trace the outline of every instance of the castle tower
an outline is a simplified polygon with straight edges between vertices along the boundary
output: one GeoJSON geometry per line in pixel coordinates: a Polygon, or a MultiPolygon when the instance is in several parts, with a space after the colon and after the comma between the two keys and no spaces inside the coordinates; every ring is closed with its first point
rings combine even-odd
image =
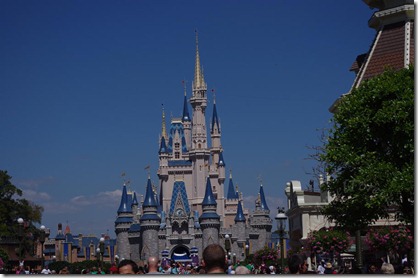
{"type": "Polygon", "coordinates": [[[132,205],[133,221],[128,231],[128,238],[130,245],[130,256],[131,260],[138,261],[140,260],[139,253],[140,247],[141,249],[140,231],[139,214],[140,216],[136,192],[133,193],[132,205]]]}
{"type": "Polygon", "coordinates": [[[115,231],[117,238],[117,244],[118,248],[117,253],[119,258],[123,258],[127,259],[131,257],[131,253],[128,236],[128,231],[130,228],[133,221],[133,217],[131,204],[130,199],[127,192],[126,184],[124,184],[123,187],[120,205],[117,212],[118,216],[115,222],[115,231]]]}
{"type": "Polygon", "coordinates": [[[205,112],[207,105],[207,86],[204,80],[203,71],[200,64],[200,60],[198,44],[198,36],[196,31],[196,54],[194,80],[192,86],[192,96],[189,100],[193,110],[192,114],[191,147],[189,151],[189,157],[192,162],[192,170],[193,168],[192,179],[193,188],[192,197],[192,208],[195,210],[202,211],[199,207],[203,200],[203,197],[205,193],[203,183],[208,174],[207,169],[209,164],[210,152],[208,148],[206,128],[206,123],[205,112]]]}
{"type": "Polygon", "coordinates": [[[235,224],[233,236],[234,234],[238,240],[236,241],[237,245],[236,247],[238,250],[237,254],[237,258],[241,261],[245,259],[245,255],[246,235],[246,219],[244,215],[241,203],[239,200],[237,208],[237,213],[234,220],[235,224]]]}
{"type": "Polygon", "coordinates": [[[255,209],[250,220],[250,225],[253,230],[257,231],[258,236],[258,240],[252,242],[252,250],[258,250],[264,247],[268,243],[271,238],[272,220],[269,216],[270,211],[267,205],[264,193],[263,185],[261,183],[257,200],[255,202],[255,209]]]}
{"type": "Polygon", "coordinates": [[[159,227],[160,229],[161,219],[157,213],[158,204],[157,204],[153,190],[150,177],[148,177],[147,187],[146,190],[146,194],[142,205],[143,209],[143,213],[140,219],[141,232],[142,238],[142,247],[140,257],[143,260],[147,260],[151,256],[159,257],[158,233],[159,227]]]}
{"type": "Polygon", "coordinates": [[[215,243],[219,243],[220,218],[220,216],[216,213],[217,203],[213,195],[211,182],[208,176],[206,186],[205,195],[204,199],[202,203],[202,208],[203,212],[199,219],[201,229],[202,229],[203,238],[203,242],[202,251],[207,245],[215,243]]]}

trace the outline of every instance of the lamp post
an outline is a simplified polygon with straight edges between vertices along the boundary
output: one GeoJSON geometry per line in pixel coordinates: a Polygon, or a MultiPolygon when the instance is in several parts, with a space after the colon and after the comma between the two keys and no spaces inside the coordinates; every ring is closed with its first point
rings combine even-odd
{"type": "Polygon", "coordinates": [[[249,246],[247,243],[245,246],[245,253],[246,259],[249,255],[249,246]]]}
{"type": "Polygon", "coordinates": [[[18,218],[17,220],[18,224],[18,232],[19,248],[19,261],[23,260],[22,259],[22,247],[23,235],[23,231],[22,231],[24,220],[22,218],[18,218]]]}
{"type": "Polygon", "coordinates": [[[236,253],[233,253],[233,263],[235,266],[236,262],[236,253]]]}
{"type": "Polygon", "coordinates": [[[44,253],[43,255],[44,249],[44,245],[46,233],[45,234],[45,229],[46,229],[44,225],[41,225],[40,228],[40,236],[39,240],[41,244],[41,269],[43,269],[44,265],[44,253]]]}
{"type": "Polygon", "coordinates": [[[278,208],[278,213],[275,218],[277,222],[277,225],[280,243],[281,255],[281,271],[283,274],[284,266],[284,246],[283,242],[285,231],[287,217],[285,214],[284,207],[280,208],[279,206],[278,208]]]}
{"type": "Polygon", "coordinates": [[[114,257],[116,264],[117,267],[119,263],[119,256],[116,254],[114,257]]]}
{"type": "Polygon", "coordinates": [[[230,253],[231,245],[230,238],[229,234],[225,234],[225,248],[226,252],[228,255],[228,263],[229,263],[231,252],[230,253]]]}
{"type": "Polygon", "coordinates": [[[102,238],[101,236],[99,245],[100,259],[100,266],[103,267],[104,252],[105,250],[105,240],[103,236],[102,238]]]}
{"type": "Polygon", "coordinates": [[[100,249],[98,246],[96,249],[96,258],[99,264],[100,264],[100,249]]]}

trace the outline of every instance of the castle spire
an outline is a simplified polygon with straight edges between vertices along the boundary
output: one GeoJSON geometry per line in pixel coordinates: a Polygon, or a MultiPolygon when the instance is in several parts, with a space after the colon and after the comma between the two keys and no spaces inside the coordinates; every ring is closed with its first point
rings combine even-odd
{"type": "Polygon", "coordinates": [[[204,80],[203,69],[201,68],[199,52],[198,45],[198,34],[197,30],[195,30],[196,38],[196,53],[195,68],[195,72],[193,85],[193,89],[196,90],[202,89],[206,90],[206,85],[204,80]]]}
{"type": "Polygon", "coordinates": [[[186,86],[184,81],[183,80],[184,90],[184,96],[183,113],[182,120],[185,121],[190,121],[190,118],[187,103],[188,105],[187,101],[186,86]]]}
{"type": "Polygon", "coordinates": [[[241,203],[241,201],[238,202],[237,213],[235,219],[234,218],[235,223],[240,222],[244,222],[246,221],[243,211],[241,203]]]}
{"type": "Polygon", "coordinates": [[[215,92],[216,91],[212,90],[213,94],[213,99],[214,97],[213,104],[213,111],[212,120],[211,131],[212,133],[216,132],[217,133],[221,133],[219,121],[217,113],[216,104],[216,99],[215,92]]]}
{"type": "Polygon", "coordinates": [[[131,213],[132,211],[128,203],[128,197],[126,185],[124,182],[122,193],[120,205],[118,211],[118,213],[131,213]]]}
{"type": "Polygon", "coordinates": [[[143,207],[157,207],[158,205],[155,199],[155,198],[152,186],[150,177],[148,177],[148,179],[146,193],[143,204],[143,207]]]}
{"type": "Polygon", "coordinates": [[[229,183],[227,197],[227,199],[235,199],[237,198],[236,193],[234,189],[234,186],[232,176],[232,172],[230,169],[229,183]]]}
{"type": "Polygon", "coordinates": [[[264,192],[263,187],[262,183],[261,185],[260,183],[260,189],[259,193],[261,204],[261,208],[264,210],[268,210],[269,212],[269,209],[267,205],[264,192]]]}
{"type": "Polygon", "coordinates": [[[162,103],[162,137],[165,137],[163,138],[168,139],[166,130],[166,126],[165,115],[164,106],[162,103]]]}

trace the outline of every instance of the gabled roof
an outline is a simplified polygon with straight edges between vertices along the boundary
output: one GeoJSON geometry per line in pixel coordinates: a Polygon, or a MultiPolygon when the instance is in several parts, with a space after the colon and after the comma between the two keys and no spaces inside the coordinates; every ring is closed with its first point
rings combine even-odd
{"type": "Polygon", "coordinates": [[[184,209],[187,216],[190,214],[190,209],[188,201],[186,187],[184,181],[175,181],[174,184],[173,188],[169,214],[174,214],[175,210],[180,203],[182,207],[184,209]]]}

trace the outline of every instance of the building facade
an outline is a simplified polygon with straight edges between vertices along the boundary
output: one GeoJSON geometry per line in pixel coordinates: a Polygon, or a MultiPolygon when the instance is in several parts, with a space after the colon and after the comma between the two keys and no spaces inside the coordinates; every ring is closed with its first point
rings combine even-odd
{"type": "Polygon", "coordinates": [[[271,239],[272,220],[269,216],[270,211],[265,200],[263,185],[260,185],[254,211],[250,213],[248,209],[244,208],[242,193],[234,185],[231,172],[226,179],[226,166],[221,139],[222,132],[215,99],[213,98],[212,115],[208,125],[206,117],[206,112],[208,105],[207,86],[201,65],[198,44],[198,38],[196,32],[196,45],[194,78],[192,84],[192,92],[189,99],[185,87],[182,117],[172,118],[167,128],[164,107],[162,111],[162,125],[158,151],[159,167],[157,172],[158,184],[152,184],[149,174],[144,198],[138,201],[136,193],[124,186],[115,226],[117,238],[117,253],[120,258],[129,258],[136,261],[146,260],[149,256],[156,256],[163,260],[186,261],[198,264],[204,247],[212,243],[224,245],[232,259],[243,260],[247,252],[253,252],[260,249],[269,243],[271,239]]]}

